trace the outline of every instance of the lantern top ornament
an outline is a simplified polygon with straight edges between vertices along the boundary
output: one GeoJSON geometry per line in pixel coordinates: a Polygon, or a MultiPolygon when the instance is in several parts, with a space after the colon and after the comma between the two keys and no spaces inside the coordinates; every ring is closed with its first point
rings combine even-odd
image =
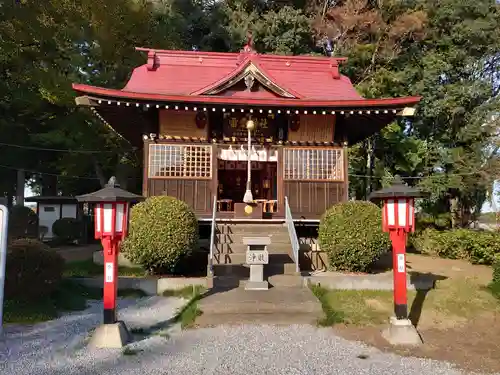
{"type": "Polygon", "coordinates": [[[391,186],[372,192],[369,196],[369,200],[373,201],[377,201],[386,199],[403,198],[424,198],[428,196],[428,193],[424,192],[417,188],[411,187],[404,183],[400,176],[396,175],[393,180],[391,186]]]}
{"type": "Polygon", "coordinates": [[[80,202],[98,203],[107,202],[136,202],[141,201],[145,197],[132,193],[120,188],[120,185],[116,182],[116,177],[112,176],[109,180],[105,187],[95,192],[75,197],[80,202]]]}

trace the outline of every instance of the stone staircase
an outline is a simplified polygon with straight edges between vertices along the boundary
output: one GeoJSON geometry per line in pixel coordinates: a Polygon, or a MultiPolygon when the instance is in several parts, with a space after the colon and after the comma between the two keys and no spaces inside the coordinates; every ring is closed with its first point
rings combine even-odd
{"type": "Polygon", "coordinates": [[[271,285],[299,286],[302,282],[302,278],[296,278],[296,268],[293,258],[291,245],[287,228],[284,223],[264,222],[260,223],[218,222],[216,226],[215,243],[213,262],[213,274],[220,286],[241,286],[249,277],[249,268],[245,263],[247,246],[243,244],[243,237],[256,237],[269,236],[272,244],[268,246],[269,258],[269,264],[264,266],[264,274],[271,285]]]}

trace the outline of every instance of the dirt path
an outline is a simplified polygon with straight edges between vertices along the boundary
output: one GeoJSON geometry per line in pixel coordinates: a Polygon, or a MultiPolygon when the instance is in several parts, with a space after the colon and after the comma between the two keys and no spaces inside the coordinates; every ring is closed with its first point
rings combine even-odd
{"type": "Polygon", "coordinates": [[[465,278],[477,280],[478,283],[486,285],[491,281],[492,273],[491,266],[475,265],[463,260],[459,260],[435,258],[416,254],[407,254],[407,265],[408,271],[427,273],[444,276],[451,279],[460,278],[465,278]]]}
{"type": "MultiPolygon", "coordinates": [[[[423,306],[417,327],[424,341],[423,345],[417,348],[404,348],[392,347],[379,335],[385,325],[337,325],[333,327],[334,332],[347,339],[361,341],[385,351],[407,356],[428,358],[447,361],[458,365],[468,371],[500,373],[500,307],[492,296],[482,289],[491,281],[492,273],[491,266],[473,265],[466,261],[435,258],[414,254],[408,254],[408,272],[430,273],[444,278],[437,282],[437,290],[431,290],[423,302],[423,306]]],[[[391,303],[379,297],[376,302],[384,307],[387,314],[392,312],[391,303]]]]}
{"type": "Polygon", "coordinates": [[[419,357],[451,362],[468,371],[491,373],[500,373],[500,314],[479,317],[474,321],[461,327],[444,329],[434,328],[419,328],[420,333],[425,343],[417,348],[400,348],[391,346],[381,337],[380,333],[384,326],[366,327],[338,325],[333,328],[334,332],[340,336],[350,340],[360,341],[373,346],[385,352],[392,352],[404,356],[419,357]]]}

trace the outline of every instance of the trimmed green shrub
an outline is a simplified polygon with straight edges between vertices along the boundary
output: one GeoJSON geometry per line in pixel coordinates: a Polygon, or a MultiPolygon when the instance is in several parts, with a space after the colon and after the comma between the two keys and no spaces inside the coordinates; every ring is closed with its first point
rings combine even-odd
{"type": "Polygon", "coordinates": [[[357,272],[366,272],[373,263],[390,248],[390,242],[388,234],[382,231],[382,218],[381,209],[373,203],[365,201],[352,201],[335,205],[326,211],[321,220],[318,234],[321,250],[328,254],[331,270],[357,272]]]}
{"type": "Polygon", "coordinates": [[[412,243],[416,251],[425,254],[452,259],[464,259],[469,261],[474,264],[492,264],[496,254],[500,254],[500,234],[496,232],[482,231],[467,229],[459,229],[443,231],[439,231],[434,229],[427,229],[414,237],[412,243]]]}
{"type": "Polygon", "coordinates": [[[79,219],[73,218],[62,218],[57,220],[53,223],[52,232],[60,239],[67,243],[71,243],[78,239],[82,238],[83,224],[79,219]]]}
{"type": "Polygon", "coordinates": [[[21,238],[38,238],[38,216],[31,208],[24,206],[13,206],[9,211],[8,236],[9,240],[15,240],[21,238]]]}
{"type": "Polygon", "coordinates": [[[130,232],[127,238],[123,241],[121,248],[125,256],[135,264],[140,265],[151,273],[158,273],[162,272],[175,273],[177,264],[195,249],[198,243],[198,221],[192,209],[184,202],[169,196],[151,197],[131,208],[130,232]]]}
{"type": "Polygon", "coordinates": [[[492,280],[487,289],[491,292],[493,296],[500,300],[500,254],[497,254],[494,261],[493,262],[492,268],[493,268],[492,280]]]}
{"type": "Polygon", "coordinates": [[[40,241],[32,239],[17,239],[9,244],[7,253],[6,266],[5,295],[6,299],[19,301],[32,302],[42,300],[49,297],[58,287],[61,281],[64,267],[64,261],[62,257],[40,241]]]}
{"type": "Polygon", "coordinates": [[[492,282],[495,284],[500,285],[500,254],[497,254],[493,263],[493,273],[492,282]]]}

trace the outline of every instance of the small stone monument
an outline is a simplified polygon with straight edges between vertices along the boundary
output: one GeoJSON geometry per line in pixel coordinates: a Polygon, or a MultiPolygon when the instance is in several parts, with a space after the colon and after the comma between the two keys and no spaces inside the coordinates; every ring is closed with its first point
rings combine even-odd
{"type": "Polygon", "coordinates": [[[264,280],[264,265],[269,263],[269,254],[267,248],[271,243],[270,237],[245,237],[242,244],[247,245],[246,258],[246,264],[250,266],[250,278],[246,284],[245,290],[269,290],[269,284],[267,280],[264,280]]]}

